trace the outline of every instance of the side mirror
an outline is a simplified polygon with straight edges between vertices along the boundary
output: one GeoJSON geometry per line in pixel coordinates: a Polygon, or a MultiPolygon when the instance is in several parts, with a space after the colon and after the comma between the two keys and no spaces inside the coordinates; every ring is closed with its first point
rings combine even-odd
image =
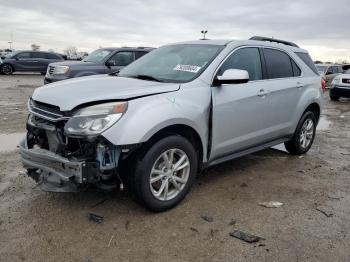
{"type": "Polygon", "coordinates": [[[234,69],[229,69],[225,71],[224,72],[221,76],[217,76],[214,80],[214,85],[229,84],[238,84],[247,83],[249,80],[249,75],[248,71],[244,70],[234,69]]]}
{"type": "Polygon", "coordinates": [[[114,61],[109,60],[109,61],[106,62],[105,65],[110,68],[110,67],[115,66],[115,65],[114,61]]]}

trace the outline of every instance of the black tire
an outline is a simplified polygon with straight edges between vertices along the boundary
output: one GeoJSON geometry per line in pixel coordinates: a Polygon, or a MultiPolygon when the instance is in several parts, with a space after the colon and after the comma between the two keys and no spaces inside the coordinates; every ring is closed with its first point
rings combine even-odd
{"type": "Polygon", "coordinates": [[[339,101],[339,97],[333,95],[332,96],[330,91],[330,93],[330,99],[333,101],[339,101]]]}
{"type": "Polygon", "coordinates": [[[1,65],[1,73],[5,75],[9,75],[13,74],[14,70],[13,66],[9,64],[6,63],[6,64],[1,65]]]}
{"type": "MultiPolygon", "coordinates": [[[[145,150],[140,150],[134,158],[132,162],[129,160],[129,169],[127,181],[127,186],[138,202],[148,209],[157,212],[164,211],[178,205],[183,200],[190,190],[196,176],[198,163],[198,157],[196,151],[193,146],[188,140],[181,136],[176,135],[172,135],[161,139],[150,146],[147,146],[145,150]],[[151,176],[151,171],[163,153],[164,153],[172,149],[179,150],[187,156],[186,162],[189,159],[189,166],[187,169],[187,182],[181,185],[182,189],[170,200],[158,200],[152,191],[150,182],[151,176]]],[[[163,185],[163,179],[160,179],[160,183],[163,185]]],[[[171,183],[167,182],[170,189],[171,183]]],[[[176,192],[175,186],[172,190],[176,192]]],[[[174,159],[176,161],[175,156],[174,159]]]]}
{"type": "MultiPolygon", "coordinates": [[[[300,155],[304,154],[309,151],[313,143],[315,137],[317,120],[314,113],[310,111],[306,111],[300,119],[294,134],[293,135],[292,139],[284,143],[287,150],[290,154],[296,155],[300,155]],[[309,137],[309,142],[305,148],[302,144],[301,140],[302,132],[304,132],[303,127],[305,123],[310,120],[311,120],[313,124],[312,129],[312,137],[309,137]]],[[[307,139],[305,133],[302,134],[305,134],[305,138],[303,139],[307,139]]]]}

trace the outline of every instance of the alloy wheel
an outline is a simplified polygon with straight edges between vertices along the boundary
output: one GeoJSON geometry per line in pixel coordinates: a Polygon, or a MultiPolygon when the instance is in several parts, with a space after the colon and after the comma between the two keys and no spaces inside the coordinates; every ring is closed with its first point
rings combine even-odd
{"type": "Polygon", "coordinates": [[[314,124],[312,120],[313,119],[307,118],[304,123],[301,129],[300,135],[299,139],[300,145],[303,149],[307,148],[310,144],[313,138],[314,134],[314,124]]]}
{"type": "Polygon", "coordinates": [[[163,201],[167,201],[172,199],[179,195],[180,192],[184,189],[189,178],[190,172],[190,162],[188,157],[186,153],[179,149],[174,148],[166,151],[161,154],[157,159],[153,165],[150,176],[150,188],[153,196],[159,200],[163,201]]]}

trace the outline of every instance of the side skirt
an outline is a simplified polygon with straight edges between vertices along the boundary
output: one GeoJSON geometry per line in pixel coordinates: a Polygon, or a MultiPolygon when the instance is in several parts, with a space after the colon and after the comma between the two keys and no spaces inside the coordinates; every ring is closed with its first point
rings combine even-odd
{"type": "Polygon", "coordinates": [[[290,140],[290,137],[284,137],[277,140],[271,141],[267,143],[253,147],[240,151],[229,154],[209,161],[203,165],[203,169],[228,161],[250,154],[269,148],[287,141],[290,140]]]}

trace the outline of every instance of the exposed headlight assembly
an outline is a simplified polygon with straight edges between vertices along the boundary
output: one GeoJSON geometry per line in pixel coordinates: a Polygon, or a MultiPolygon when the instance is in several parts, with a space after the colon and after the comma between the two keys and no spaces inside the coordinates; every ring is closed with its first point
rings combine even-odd
{"type": "Polygon", "coordinates": [[[114,102],[108,103],[100,104],[83,108],[77,111],[69,120],[66,124],[64,129],[67,135],[86,136],[95,136],[101,133],[110,127],[118,121],[127,110],[128,104],[127,102],[114,102]]]}

